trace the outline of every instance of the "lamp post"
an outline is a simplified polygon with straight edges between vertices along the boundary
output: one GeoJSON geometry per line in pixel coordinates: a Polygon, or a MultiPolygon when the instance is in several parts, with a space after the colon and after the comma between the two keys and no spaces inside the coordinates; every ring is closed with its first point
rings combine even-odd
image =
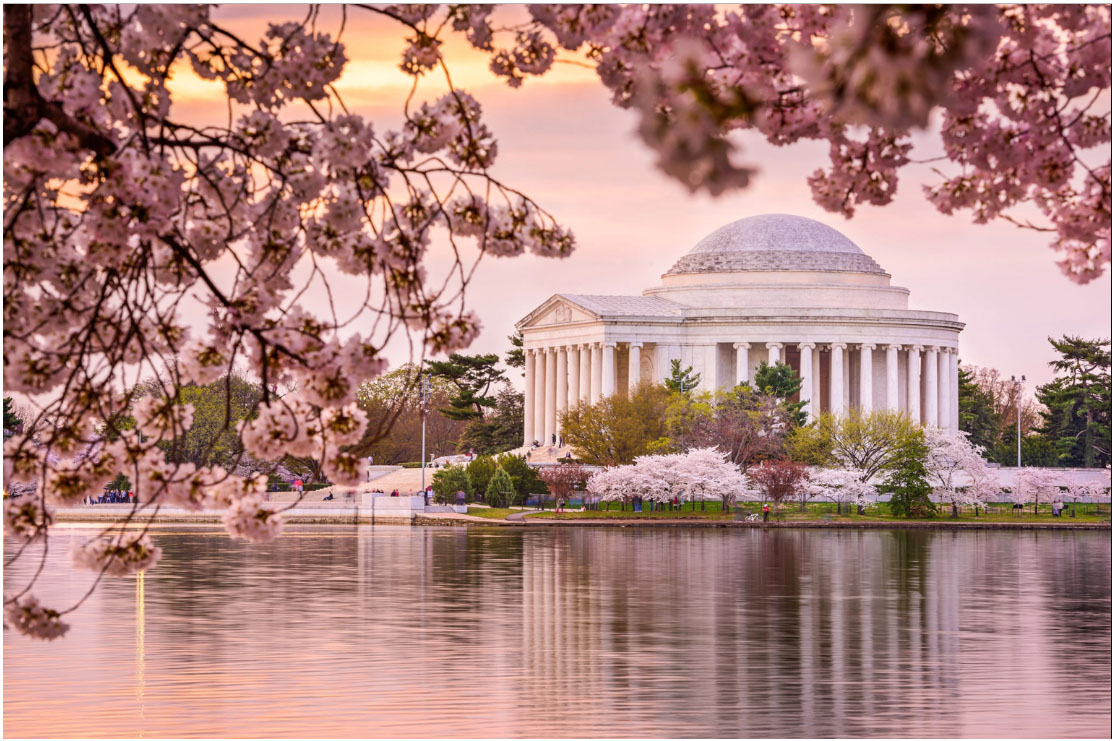
{"type": "Polygon", "coordinates": [[[425,476],[426,468],[426,423],[427,419],[428,403],[431,393],[431,384],[428,372],[423,372],[419,378],[419,390],[421,407],[422,423],[421,441],[422,446],[421,457],[421,477],[422,495],[425,499],[427,506],[427,492],[425,476]]]}
{"type": "Polygon", "coordinates": [[[1021,468],[1022,464],[1021,451],[1022,438],[1021,433],[1022,401],[1022,390],[1023,384],[1026,380],[1025,375],[1021,375],[1018,381],[1014,375],[1011,378],[1012,382],[1016,384],[1017,388],[1017,468],[1021,468]]]}

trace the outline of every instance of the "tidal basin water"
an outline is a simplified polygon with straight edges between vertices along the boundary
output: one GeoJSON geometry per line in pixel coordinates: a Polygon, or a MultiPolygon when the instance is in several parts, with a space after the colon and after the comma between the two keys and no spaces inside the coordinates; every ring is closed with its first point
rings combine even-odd
{"type": "MultiPolygon", "coordinates": [[[[68,637],[52,643],[33,642],[9,630],[4,632],[3,705],[5,736],[141,737],[544,736],[794,737],[867,736],[1108,736],[1110,720],[1110,563],[1109,532],[1023,532],[581,529],[346,527],[292,527],[274,544],[250,546],[209,527],[166,526],[152,535],[165,552],[159,567],[142,576],[105,582],[74,616],[68,637]]],[[[91,577],[68,568],[68,541],[95,533],[91,527],[58,530],[38,592],[44,604],[59,605],[82,594],[91,577]]],[[[7,591],[26,573],[31,561],[21,561],[4,573],[7,591]]]]}

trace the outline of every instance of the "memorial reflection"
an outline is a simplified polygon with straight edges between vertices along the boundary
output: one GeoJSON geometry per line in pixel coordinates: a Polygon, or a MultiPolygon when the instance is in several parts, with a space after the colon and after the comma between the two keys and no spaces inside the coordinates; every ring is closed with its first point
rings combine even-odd
{"type": "MultiPolygon", "coordinates": [[[[32,645],[5,633],[5,725],[13,735],[211,736],[907,736],[1090,735],[1107,727],[1110,599],[1108,533],[993,533],[985,532],[532,528],[351,527],[294,527],[275,544],[252,546],[207,529],[163,529],[153,535],[165,552],[159,568],[140,578],[106,582],[90,599],[65,642],[32,645]],[[1046,713],[1049,690],[1070,698],[1060,715],[1046,713]],[[48,696],[36,691],[46,680],[53,689],[48,696]]],[[[81,591],[60,548],[44,576],[44,597],[54,601],[81,591]]]]}

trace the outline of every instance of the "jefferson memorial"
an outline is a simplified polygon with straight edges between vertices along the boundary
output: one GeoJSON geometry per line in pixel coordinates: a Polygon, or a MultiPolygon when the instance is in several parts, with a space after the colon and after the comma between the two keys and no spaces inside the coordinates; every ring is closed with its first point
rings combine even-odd
{"type": "Polygon", "coordinates": [[[803,384],[799,396],[808,415],[887,408],[904,412],[922,424],[957,429],[958,335],[964,326],[955,314],[909,309],[909,289],[891,285],[891,276],[846,236],[819,221],[791,215],[771,214],[740,219],[709,234],[662,275],[661,283],[637,296],[555,294],[515,325],[525,338],[525,442],[548,441],[560,433],[558,416],[578,403],[594,404],[603,396],[625,393],[642,381],[664,382],[674,358],[701,375],[699,390],[728,389],[751,379],[761,362],[785,362],[798,372],[803,384]]]}

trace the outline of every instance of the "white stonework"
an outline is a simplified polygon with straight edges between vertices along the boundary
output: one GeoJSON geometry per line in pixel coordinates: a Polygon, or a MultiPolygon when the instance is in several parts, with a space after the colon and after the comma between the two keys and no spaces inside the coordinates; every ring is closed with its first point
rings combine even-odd
{"type": "Polygon", "coordinates": [[[822,412],[844,413],[850,409],[889,409],[905,413],[922,424],[957,427],[957,348],[962,324],[954,314],[909,309],[909,290],[891,285],[891,276],[847,237],[818,221],[790,215],[762,215],[736,221],[707,236],[662,276],[661,283],[638,296],[555,294],[518,323],[527,350],[525,439],[548,439],[560,428],[554,416],[577,404],[596,403],[603,395],[624,394],[641,379],[660,382],[670,374],[670,360],[677,359],[701,375],[700,390],[719,390],[750,381],[761,362],[788,362],[800,375],[806,389],[799,394],[809,416],[822,412]]]}

